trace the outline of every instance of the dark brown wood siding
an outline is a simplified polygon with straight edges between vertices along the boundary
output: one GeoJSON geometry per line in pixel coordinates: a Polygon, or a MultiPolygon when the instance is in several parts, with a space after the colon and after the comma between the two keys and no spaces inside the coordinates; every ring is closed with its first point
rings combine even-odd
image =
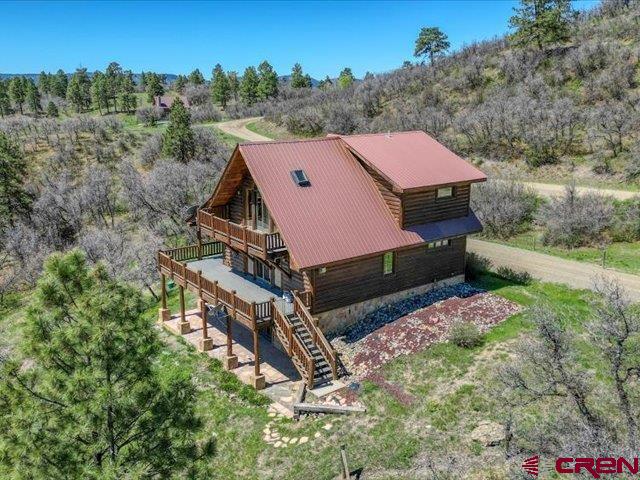
{"type": "Polygon", "coordinates": [[[251,176],[248,173],[244,178],[239,188],[231,198],[228,205],[229,207],[229,218],[233,223],[241,224],[245,218],[245,190],[252,187],[253,183],[251,176]]]}
{"type": "Polygon", "coordinates": [[[423,224],[431,222],[466,216],[469,211],[470,185],[467,184],[454,186],[454,195],[448,198],[436,199],[436,189],[431,189],[426,191],[413,193],[404,193],[402,197],[403,211],[403,227],[423,224]]]}
{"type": "Polygon", "coordinates": [[[318,313],[411,288],[464,273],[466,237],[451,239],[451,246],[429,249],[425,245],[396,252],[394,273],[383,276],[383,255],[353,261],[327,268],[323,275],[316,271],[311,275],[314,293],[314,312],[318,313]]]}
{"type": "Polygon", "coordinates": [[[402,216],[402,206],[400,197],[392,191],[392,185],[375,171],[365,164],[361,163],[363,167],[372,178],[391,213],[395,220],[400,224],[400,220],[402,216]]]}

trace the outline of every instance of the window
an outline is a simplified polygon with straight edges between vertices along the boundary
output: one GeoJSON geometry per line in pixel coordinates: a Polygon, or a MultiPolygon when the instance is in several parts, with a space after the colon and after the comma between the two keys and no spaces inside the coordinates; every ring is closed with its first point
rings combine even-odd
{"type": "Polygon", "coordinates": [[[383,274],[385,275],[392,274],[394,271],[394,252],[386,252],[383,256],[383,274]]]}
{"type": "Polygon", "coordinates": [[[427,248],[430,249],[437,248],[445,246],[449,246],[451,245],[451,241],[452,240],[449,239],[445,240],[440,240],[435,242],[431,242],[427,244],[427,248]]]}
{"type": "Polygon", "coordinates": [[[310,182],[306,174],[303,170],[294,170],[290,172],[294,181],[298,186],[305,187],[310,186],[310,182]]]}
{"type": "Polygon", "coordinates": [[[453,187],[444,187],[442,188],[438,188],[436,198],[440,199],[441,198],[445,198],[452,197],[453,195],[453,187]]]}

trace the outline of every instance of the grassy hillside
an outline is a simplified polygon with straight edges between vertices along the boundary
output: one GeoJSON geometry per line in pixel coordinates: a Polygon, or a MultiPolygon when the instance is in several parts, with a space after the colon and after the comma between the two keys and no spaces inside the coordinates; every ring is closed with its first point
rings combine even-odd
{"type": "Polygon", "coordinates": [[[321,135],[327,133],[377,132],[418,129],[427,131],[455,151],[483,164],[485,170],[511,161],[525,175],[545,180],[559,181],[578,176],[588,183],[617,184],[637,182],[640,175],[640,147],[638,143],[639,95],[640,5],[636,2],[607,2],[603,7],[579,15],[572,25],[570,39],[562,44],[551,45],[543,50],[516,48],[505,38],[484,41],[470,45],[436,62],[435,66],[413,65],[384,74],[370,76],[346,89],[331,88],[327,90],[283,89],[277,100],[233,112],[237,116],[260,114],[296,135],[321,135]]]}

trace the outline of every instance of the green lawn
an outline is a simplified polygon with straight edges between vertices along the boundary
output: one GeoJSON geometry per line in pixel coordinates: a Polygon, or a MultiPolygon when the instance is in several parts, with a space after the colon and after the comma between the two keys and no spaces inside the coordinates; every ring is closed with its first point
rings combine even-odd
{"type": "MultiPolygon", "coordinates": [[[[543,245],[541,231],[529,231],[505,240],[490,238],[482,238],[487,240],[524,249],[531,250],[572,260],[591,263],[599,265],[603,265],[603,249],[595,247],[584,247],[569,249],[543,245]]],[[[606,246],[605,264],[606,268],[610,268],[634,274],[640,274],[640,242],[617,242],[606,246]]]]}

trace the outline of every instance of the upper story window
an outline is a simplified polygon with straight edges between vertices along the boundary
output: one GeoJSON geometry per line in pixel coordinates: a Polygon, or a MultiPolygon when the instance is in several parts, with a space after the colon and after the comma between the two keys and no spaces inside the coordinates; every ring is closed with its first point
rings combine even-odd
{"type": "Polygon", "coordinates": [[[445,240],[440,240],[435,242],[431,242],[427,244],[427,248],[431,249],[433,248],[437,248],[445,246],[449,246],[451,245],[451,241],[452,240],[449,239],[445,240]]]}
{"type": "Polygon", "coordinates": [[[391,274],[394,272],[395,264],[394,266],[395,260],[395,253],[393,252],[386,252],[383,256],[383,274],[386,275],[391,274]]]}
{"type": "Polygon", "coordinates": [[[446,198],[452,197],[454,192],[453,191],[453,187],[443,187],[437,189],[436,196],[437,199],[446,198]]]}

